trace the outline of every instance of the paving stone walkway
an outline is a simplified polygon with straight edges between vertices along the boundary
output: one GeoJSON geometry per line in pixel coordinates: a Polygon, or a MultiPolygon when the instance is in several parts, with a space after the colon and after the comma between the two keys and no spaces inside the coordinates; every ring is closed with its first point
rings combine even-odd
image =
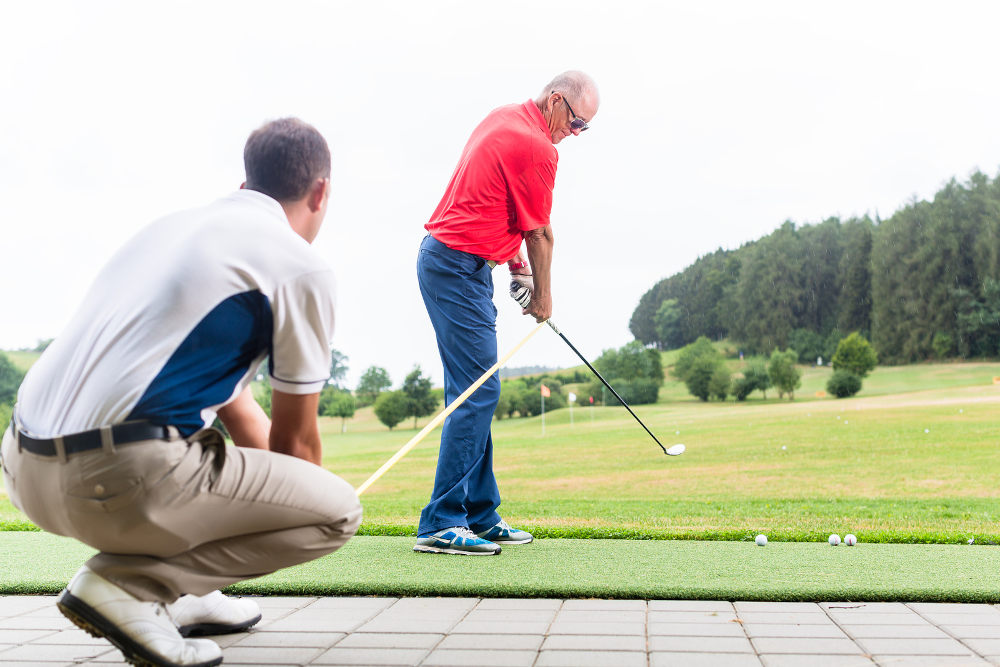
{"type": "MultiPolygon", "coordinates": [[[[668,667],[816,666],[1000,665],[1000,606],[983,604],[887,603],[767,603],[763,602],[438,598],[261,597],[263,620],[252,632],[214,638],[224,647],[224,664],[264,666],[315,665],[530,667],[668,667]]],[[[85,665],[99,667],[124,664],[120,653],[104,640],[95,640],[65,620],[57,610],[52,596],[0,596],[0,664],[22,666],[85,665]]]]}

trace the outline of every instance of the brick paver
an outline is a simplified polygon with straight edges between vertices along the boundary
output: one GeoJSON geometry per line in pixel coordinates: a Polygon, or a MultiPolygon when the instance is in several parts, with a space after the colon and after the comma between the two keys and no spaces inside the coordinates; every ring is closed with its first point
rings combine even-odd
{"type": "MultiPolygon", "coordinates": [[[[438,667],[474,665],[482,667],[585,667],[589,665],[634,667],[777,667],[806,665],[818,667],[1000,665],[1000,606],[921,603],[783,603],[665,600],[572,600],[538,599],[280,597],[258,599],[264,618],[252,632],[215,638],[223,648],[225,663],[250,667],[297,665],[344,665],[438,667]]],[[[55,597],[0,596],[0,665],[109,667],[124,664],[117,649],[71,626],[54,608],[55,597]]]]}

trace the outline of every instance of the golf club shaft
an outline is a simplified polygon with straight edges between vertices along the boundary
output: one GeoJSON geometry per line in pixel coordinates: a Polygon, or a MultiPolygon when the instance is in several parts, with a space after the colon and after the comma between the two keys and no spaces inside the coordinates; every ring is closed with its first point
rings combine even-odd
{"type": "Polygon", "coordinates": [[[362,484],[355,490],[358,497],[426,436],[429,432],[435,428],[456,409],[490,377],[502,366],[533,336],[541,329],[543,323],[539,323],[527,336],[489,369],[477,380],[432,420],[362,484]]]}
{"type": "Polygon", "coordinates": [[[612,393],[621,403],[662,449],[666,455],[667,450],[630,407],[621,397],[617,392],[590,363],[557,327],[550,319],[546,322],[554,332],[560,336],[594,374],[612,393]]]}

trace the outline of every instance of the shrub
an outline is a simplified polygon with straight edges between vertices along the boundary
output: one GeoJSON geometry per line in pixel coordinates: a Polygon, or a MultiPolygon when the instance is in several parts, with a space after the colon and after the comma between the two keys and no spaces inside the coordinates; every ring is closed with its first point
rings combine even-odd
{"type": "Polygon", "coordinates": [[[712,380],[717,370],[722,364],[721,358],[714,358],[710,356],[704,356],[695,360],[687,371],[684,381],[690,393],[703,401],[707,401],[712,392],[712,380]]]}
{"type": "Polygon", "coordinates": [[[776,348],[773,352],[767,366],[768,374],[780,397],[788,394],[790,400],[794,400],[794,392],[801,384],[801,371],[795,367],[797,356],[795,350],[790,349],[783,352],[776,348]]]}
{"type": "Polygon", "coordinates": [[[731,376],[724,364],[720,363],[716,366],[710,379],[708,388],[710,396],[717,398],[723,401],[727,398],[730,386],[731,376]]]}
{"type": "MultiPolygon", "coordinates": [[[[657,402],[660,384],[651,378],[638,378],[633,380],[616,379],[609,383],[628,405],[653,404],[657,402]]],[[[598,381],[588,386],[588,396],[595,396],[595,401],[601,394],[602,384],[598,381]]],[[[618,400],[608,391],[607,401],[611,405],[617,404],[618,400]]],[[[585,399],[588,405],[589,400],[585,399]]]]}
{"type": "Polygon", "coordinates": [[[939,359],[944,359],[950,356],[954,347],[953,339],[949,334],[942,332],[936,332],[932,341],[932,346],[935,356],[939,359]]]}
{"type": "Polygon", "coordinates": [[[687,376],[694,366],[697,360],[704,358],[721,361],[721,355],[715,348],[707,337],[701,336],[694,342],[682,348],[673,367],[673,374],[678,378],[686,382],[687,376]]]}
{"type": "Polygon", "coordinates": [[[856,331],[845,338],[841,340],[832,359],[832,366],[835,371],[841,369],[849,371],[861,378],[866,377],[871,370],[877,365],[877,354],[868,341],[856,331]]]}
{"type": "Polygon", "coordinates": [[[847,370],[836,370],[826,384],[828,393],[838,398],[843,398],[852,396],[859,392],[862,386],[862,382],[861,378],[847,370]]]}
{"type": "Polygon", "coordinates": [[[408,396],[402,391],[393,391],[391,392],[381,391],[374,403],[374,411],[377,418],[391,430],[404,419],[409,416],[410,410],[410,404],[408,396]]]}

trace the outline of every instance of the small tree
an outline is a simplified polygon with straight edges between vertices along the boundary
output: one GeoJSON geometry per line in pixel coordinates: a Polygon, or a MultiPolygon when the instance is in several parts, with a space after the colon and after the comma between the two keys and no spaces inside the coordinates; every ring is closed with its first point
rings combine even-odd
{"type": "Polygon", "coordinates": [[[704,356],[694,360],[692,364],[687,370],[684,381],[690,393],[703,401],[707,401],[712,392],[712,380],[722,363],[721,359],[717,359],[710,356],[704,356]]]}
{"type": "Polygon", "coordinates": [[[339,388],[349,368],[347,365],[348,357],[342,353],[335,349],[331,349],[331,360],[329,384],[339,388]]]}
{"type": "Polygon", "coordinates": [[[374,404],[374,411],[377,418],[391,430],[409,415],[409,400],[405,393],[401,391],[386,392],[382,391],[379,395],[374,404]]]}
{"type": "Polygon", "coordinates": [[[328,386],[321,392],[319,408],[319,412],[320,416],[338,417],[342,418],[341,433],[346,432],[346,418],[352,418],[356,411],[357,404],[356,400],[349,392],[340,390],[332,386],[328,386]]]}
{"type": "Polygon", "coordinates": [[[832,395],[838,398],[843,398],[852,396],[859,392],[862,386],[862,380],[856,375],[846,370],[841,369],[834,372],[827,383],[827,391],[832,395]]]}
{"type": "Polygon", "coordinates": [[[833,370],[846,370],[862,378],[866,377],[877,364],[877,354],[868,341],[856,331],[840,341],[832,359],[833,370]]]}
{"type": "Polygon", "coordinates": [[[371,366],[362,374],[356,391],[356,395],[359,405],[363,407],[374,403],[378,397],[380,393],[391,387],[391,381],[388,372],[383,368],[375,366],[371,366]]]}
{"type": "Polygon", "coordinates": [[[780,398],[787,394],[790,400],[794,400],[794,392],[801,384],[801,371],[794,366],[797,361],[797,353],[790,349],[783,352],[776,348],[771,355],[767,368],[769,376],[773,384],[777,389],[780,398]]]}
{"type": "Polygon", "coordinates": [[[594,365],[605,378],[612,377],[628,380],[643,378],[656,381],[658,387],[664,382],[661,355],[658,350],[644,347],[639,341],[633,341],[616,350],[605,350],[599,358],[595,360],[594,365]]]}
{"type": "Polygon", "coordinates": [[[764,399],[766,400],[766,391],[773,385],[767,370],[767,363],[765,359],[761,357],[753,357],[748,360],[743,373],[745,379],[751,386],[748,393],[757,390],[761,391],[764,399]]]}
{"type": "Polygon", "coordinates": [[[715,348],[707,337],[701,336],[695,341],[682,348],[673,367],[673,374],[678,378],[685,381],[687,375],[694,365],[697,360],[705,357],[722,361],[721,355],[715,348]]]}
{"type": "Polygon", "coordinates": [[[711,396],[717,398],[722,401],[726,400],[730,387],[731,375],[723,363],[719,363],[716,367],[710,379],[708,388],[711,396]]]}
{"type": "Polygon", "coordinates": [[[409,416],[413,416],[415,429],[417,426],[417,418],[431,415],[438,406],[438,402],[432,393],[431,380],[423,376],[419,365],[416,365],[413,370],[406,376],[402,388],[409,401],[409,416]]]}

